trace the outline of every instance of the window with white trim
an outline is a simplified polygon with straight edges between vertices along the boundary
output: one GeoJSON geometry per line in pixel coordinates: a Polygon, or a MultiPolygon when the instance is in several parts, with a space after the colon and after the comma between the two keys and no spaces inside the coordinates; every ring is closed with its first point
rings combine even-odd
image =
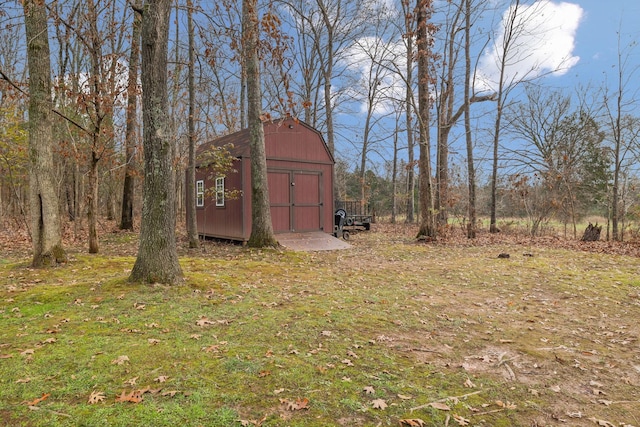
{"type": "Polygon", "coordinates": [[[196,181],[196,206],[199,207],[203,207],[205,199],[204,194],[204,180],[200,180],[196,181]]]}
{"type": "Polygon", "coordinates": [[[224,206],[225,204],[225,178],[223,177],[218,177],[215,181],[215,196],[216,206],[224,206]]]}

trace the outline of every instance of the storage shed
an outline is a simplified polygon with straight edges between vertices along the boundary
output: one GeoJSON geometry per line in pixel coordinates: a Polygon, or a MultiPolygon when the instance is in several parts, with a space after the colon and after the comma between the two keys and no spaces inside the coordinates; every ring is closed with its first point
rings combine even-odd
{"type": "MultiPolygon", "coordinates": [[[[320,132],[299,120],[287,119],[264,122],[264,129],[269,192],[273,227],[275,233],[321,231],[332,234],[334,225],[333,176],[334,160],[320,132]]],[[[213,177],[210,170],[203,166],[196,169],[196,202],[198,233],[202,236],[242,241],[248,241],[251,233],[251,183],[249,130],[245,129],[206,143],[198,148],[199,154],[215,146],[233,145],[230,151],[234,159],[234,171],[225,177],[213,177]],[[225,198],[225,190],[240,190],[240,197],[232,199],[225,198]]]]}

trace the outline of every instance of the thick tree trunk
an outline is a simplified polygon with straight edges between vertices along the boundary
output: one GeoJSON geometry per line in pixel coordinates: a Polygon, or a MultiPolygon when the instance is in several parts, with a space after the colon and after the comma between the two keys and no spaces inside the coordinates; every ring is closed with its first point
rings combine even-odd
{"type": "Polygon", "coordinates": [[[167,89],[167,58],[171,0],[155,0],[147,3],[143,13],[142,34],[142,70],[144,139],[144,178],[142,216],[138,255],[129,279],[136,282],[175,284],[180,282],[183,276],[177,253],[175,229],[175,211],[174,172],[172,152],[172,143],[169,139],[169,119],[167,113],[168,102],[167,89]]]}
{"type": "Polygon", "coordinates": [[[431,10],[431,0],[417,0],[417,36],[418,58],[418,100],[420,135],[419,149],[420,153],[419,158],[419,184],[420,188],[419,195],[420,223],[417,238],[435,239],[437,235],[435,221],[433,189],[431,178],[432,173],[431,162],[429,129],[430,115],[430,106],[429,87],[431,82],[429,70],[430,52],[428,22],[431,10]]]}
{"type": "Polygon", "coordinates": [[[469,222],[467,226],[467,237],[471,239],[476,238],[477,227],[476,224],[477,220],[476,207],[476,186],[472,136],[471,131],[470,113],[471,77],[470,41],[471,15],[471,0],[465,0],[465,76],[464,99],[464,113],[465,135],[467,154],[468,192],[468,210],[469,222]]]}
{"type": "Polygon", "coordinates": [[[25,16],[25,30],[27,41],[27,53],[29,73],[29,145],[30,167],[29,175],[31,228],[33,249],[33,258],[32,263],[33,267],[53,266],[66,261],[66,253],[62,245],[61,237],[58,194],[55,187],[53,155],[53,142],[51,114],[51,98],[50,53],[47,26],[47,13],[45,3],[32,0],[25,0],[23,4],[25,16]]]}
{"type": "Polygon", "coordinates": [[[413,59],[415,54],[413,42],[414,38],[413,18],[414,19],[409,0],[402,0],[403,13],[405,18],[405,35],[404,39],[406,43],[406,80],[405,103],[406,126],[408,158],[407,171],[407,189],[406,218],[405,222],[410,224],[415,222],[415,198],[414,147],[413,117],[414,113],[413,80],[413,59]]]}
{"type": "Polygon", "coordinates": [[[278,244],[274,236],[270,210],[270,204],[268,190],[268,179],[263,124],[261,118],[261,102],[262,102],[258,52],[258,33],[259,25],[256,0],[243,0],[243,16],[242,28],[244,48],[244,56],[247,74],[248,118],[248,124],[250,135],[251,156],[252,220],[252,231],[247,245],[254,247],[260,247],[277,246],[278,244]]]}
{"type": "Polygon", "coordinates": [[[95,152],[93,152],[88,176],[89,182],[87,212],[89,238],[89,253],[95,254],[99,252],[99,247],[97,231],[98,201],[98,159],[95,152]]]}
{"type": "Polygon", "coordinates": [[[195,108],[195,86],[194,75],[195,59],[194,36],[194,29],[192,15],[192,0],[187,0],[189,52],[188,82],[189,100],[188,135],[188,170],[186,182],[186,191],[187,219],[186,223],[189,243],[190,248],[199,248],[199,239],[197,227],[195,184],[196,173],[195,134],[195,124],[194,120],[195,108]]]}
{"type": "Polygon", "coordinates": [[[125,174],[123,189],[120,229],[125,230],[133,230],[134,226],[133,221],[133,206],[135,183],[135,164],[136,132],[138,97],[137,85],[140,48],[141,26],[142,17],[140,13],[134,10],[134,19],[132,31],[131,48],[128,73],[126,130],[125,137],[125,153],[126,157],[125,174]]]}

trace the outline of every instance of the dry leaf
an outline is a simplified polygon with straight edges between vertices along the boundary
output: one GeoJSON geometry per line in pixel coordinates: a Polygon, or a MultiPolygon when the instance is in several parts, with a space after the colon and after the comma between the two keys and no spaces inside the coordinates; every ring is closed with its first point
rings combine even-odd
{"type": "Polygon", "coordinates": [[[158,339],[150,338],[149,340],[148,338],[148,343],[152,345],[155,345],[159,343],[161,341],[158,339]]]}
{"type": "Polygon", "coordinates": [[[421,427],[426,426],[425,422],[421,419],[402,419],[398,421],[401,426],[421,427]]]}
{"type": "Polygon", "coordinates": [[[106,397],[104,393],[99,391],[93,391],[90,395],[88,401],[89,404],[95,404],[103,401],[107,398],[106,397]]]}
{"type": "Polygon", "coordinates": [[[14,382],[18,383],[28,383],[32,380],[29,378],[22,378],[24,379],[19,379],[14,382]]]}
{"type": "Polygon", "coordinates": [[[370,386],[367,386],[363,388],[363,391],[367,394],[375,394],[375,390],[374,387],[370,386]]]}
{"type": "Polygon", "coordinates": [[[129,362],[129,360],[128,356],[124,355],[122,355],[117,358],[111,361],[111,364],[123,365],[127,362],[129,362]]]}
{"type": "Polygon", "coordinates": [[[43,393],[43,395],[39,398],[37,398],[32,401],[28,401],[22,402],[28,406],[34,406],[43,401],[47,399],[50,395],[50,393],[43,393]]]}
{"type": "Polygon", "coordinates": [[[409,400],[413,399],[413,396],[409,395],[398,394],[397,397],[403,400],[409,400]]]}
{"type": "Polygon", "coordinates": [[[464,418],[464,417],[457,415],[454,414],[453,417],[457,424],[461,426],[465,426],[469,425],[470,420],[464,418]]]}
{"type": "Polygon", "coordinates": [[[451,409],[448,405],[442,402],[432,402],[428,405],[435,409],[446,411],[450,411],[451,409]]]}
{"type": "Polygon", "coordinates": [[[271,375],[271,372],[268,370],[263,370],[258,373],[258,377],[261,378],[271,375]]]}
{"type": "Polygon", "coordinates": [[[215,324],[211,321],[205,317],[203,317],[196,321],[196,325],[199,326],[203,326],[215,324]]]}
{"type": "Polygon", "coordinates": [[[133,386],[136,385],[136,382],[139,377],[134,377],[124,382],[125,385],[129,385],[133,386]]]}
{"type": "Polygon", "coordinates": [[[121,394],[122,395],[116,396],[115,402],[122,402],[139,403],[143,400],[141,395],[139,395],[137,391],[132,391],[128,394],[123,390],[121,394]]]}
{"type": "Polygon", "coordinates": [[[344,364],[347,366],[354,366],[354,365],[351,361],[350,359],[345,359],[340,362],[344,364]]]}
{"type": "Polygon", "coordinates": [[[163,383],[167,381],[168,377],[169,376],[162,376],[162,375],[154,379],[154,382],[163,383]]]}
{"type": "Polygon", "coordinates": [[[375,401],[374,399],[371,403],[374,409],[378,409],[383,410],[387,408],[388,406],[384,399],[377,399],[375,401]]]}
{"type": "Polygon", "coordinates": [[[325,330],[321,332],[321,335],[324,336],[328,337],[331,336],[332,332],[327,330],[325,330]]]}
{"type": "Polygon", "coordinates": [[[464,383],[464,386],[467,388],[475,388],[476,386],[468,377],[464,383]]]}
{"type": "Polygon", "coordinates": [[[616,427],[614,424],[604,420],[597,419],[593,417],[592,417],[588,419],[593,422],[599,426],[604,427],[616,427]]]}
{"type": "Polygon", "coordinates": [[[162,393],[162,396],[168,396],[173,397],[180,391],[174,390],[170,391],[167,391],[162,393]]]}
{"type": "Polygon", "coordinates": [[[299,398],[295,401],[291,401],[287,399],[280,399],[280,403],[285,405],[286,409],[286,410],[293,411],[305,409],[309,409],[309,400],[306,398],[299,398]]]}
{"type": "Polygon", "coordinates": [[[260,427],[266,419],[266,416],[259,420],[239,420],[240,424],[244,427],[253,426],[260,427]]]}
{"type": "Polygon", "coordinates": [[[496,400],[495,403],[498,406],[507,409],[516,409],[516,405],[508,401],[504,402],[503,402],[500,400],[496,400]]]}
{"type": "Polygon", "coordinates": [[[19,354],[24,355],[33,355],[35,351],[34,349],[27,349],[23,351],[19,354]]]}

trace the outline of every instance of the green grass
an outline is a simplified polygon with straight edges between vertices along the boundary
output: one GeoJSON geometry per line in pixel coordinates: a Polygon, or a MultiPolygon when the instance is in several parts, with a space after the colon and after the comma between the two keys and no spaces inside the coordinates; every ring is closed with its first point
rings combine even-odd
{"type": "Polygon", "coordinates": [[[0,424],[32,426],[239,426],[243,420],[266,426],[395,425],[404,418],[420,418],[429,426],[456,425],[453,415],[469,420],[470,425],[497,426],[531,425],[579,402],[586,415],[617,422],[637,423],[640,412],[628,403],[605,406],[579,388],[591,380],[606,383],[607,400],[639,400],[632,366],[639,349],[621,341],[637,336],[638,326],[623,316],[638,311],[636,300],[626,298],[638,289],[638,258],[501,244],[491,246],[419,245],[410,240],[373,233],[356,233],[349,251],[314,253],[251,250],[236,246],[208,245],[206,253],[191,253],[180,258],[186,279],[182,286],[151,286],[126,283],[134,257],[76,254],[66,266],[51,270],[28,269],[26,259],[3,260],[0,272],[0,424]],[[145,393],[141,403],[116,402],[116,396],[147,387],[158,391],[145,393]],[[552,392],[550,387],[564,380],[578,382],[565,394],[552,392]],[[451,412],[424,405],[441,400],[449,405],[451,412]],[[572,366],[577,363],[601,374],[590,376],[572,366]],[[105,399],[90,405],[91,392],[102,392],[105,399]],[[624,371],[630,374],[628,385],[613,376],[624,371]],[[495,254],[506,251],[513,253],[509,260],[497,260],[495,254]],[[308,408],[292,408],[299,399],[308,399],[308,408]],[[611,383],[604,371],[615,363],[620,371],[611,368],[611,383]],[[378,399],[389,405],[384,409],[373,408],[378,399]],[[46,400],[28,405],[44,394],[50,394],[46,400]],[[533,249],[535,257],[518,256],[533,249]],[[508,378],[505,364],[517,378],[508,378]],[[514,407],[501,406],[498,402],[512,402],[514,407]],[[555,354],[541,347],[558,348],[555,354]]]}

